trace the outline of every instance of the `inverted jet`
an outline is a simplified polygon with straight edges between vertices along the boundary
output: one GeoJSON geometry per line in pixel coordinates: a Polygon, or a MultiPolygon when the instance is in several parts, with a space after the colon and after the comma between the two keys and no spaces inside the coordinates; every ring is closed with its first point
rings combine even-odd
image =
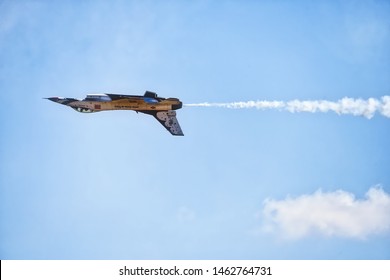
{"type": "Polygon", "coordinates": [[[147,114],[154,116],[172,135],[178,136],[182,136],[184,135],[176,118],[176,114],[175,110],[182,108],[182,102],[176,98],[166,98],[158,97],[156,93],[147,90],[143,96],[135,95],[110,94],[106,93],[102,94],[89,94],[82,100],[72,98],[54,97],[45,98],[47,99],[60,104],[68,106],[81,113],[88,113],[112,110],[130,110],[147,114]]]}

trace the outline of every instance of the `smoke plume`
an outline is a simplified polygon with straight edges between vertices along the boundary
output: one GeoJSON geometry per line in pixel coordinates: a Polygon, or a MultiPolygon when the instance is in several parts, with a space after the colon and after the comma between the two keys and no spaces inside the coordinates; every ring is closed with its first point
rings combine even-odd
{"type": "Polygon", "coordinates": [[[335,102],[326,100],[293,100],[285,102],[286,101],[250,101],[242,102],[220,103],[212,103],[204,102],[206,103],[185,104],[185,106],[192,107],[216,107],[234,109],[244,109],[248,108],[285,110],[292,113],[299,112],[306,112],[315,113],[320,112],[325,113],[331,111],[337,113],[338,115],[347,114],[357,116],[363,116],[369,119],[371,119],[376,112],[390,119],[390,96],[384,96],[379,99],[374,98],[370,98],[366,100],[362,99],[357,99],[345,97],[335,102]]]}

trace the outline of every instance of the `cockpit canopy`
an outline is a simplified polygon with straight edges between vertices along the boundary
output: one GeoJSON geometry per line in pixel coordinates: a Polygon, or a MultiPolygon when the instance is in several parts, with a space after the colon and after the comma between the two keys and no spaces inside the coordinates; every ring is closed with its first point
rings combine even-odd
{"type": "Polygon", "coordinates": [[[95,101],[102,102],[111,101],[112,99],[106,94],[88,94],[84,100],[82,101],[95,101]]]}

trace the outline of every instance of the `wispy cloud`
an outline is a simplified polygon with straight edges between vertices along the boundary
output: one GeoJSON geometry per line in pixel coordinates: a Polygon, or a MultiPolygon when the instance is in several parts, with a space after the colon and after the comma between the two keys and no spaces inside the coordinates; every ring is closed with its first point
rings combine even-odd
{"type": "Polygon", "coordinates": [[[196,212],[191,209],[187,207],[183,206],[178,209],[177,215],[177,219],[181,222],[186,222],[193,221],[196,217],[196,212]]]}
{"type": "Polygon", "coordinates": [[[263,222],[263,230],[270,233],[274,233],[285,239],[299,239],[311,235],[318,235],[331,237],[334,236],[350,238],[363,239],[375,234],[390,234],[390,195],[379,187],[372,187],[367,192],[364,199],[356,199],[354,194],[341,190],[333,192],[323,192],[320,190],[312,194],[304,195],[294,198],[289,197],[283,200],[276,200],[268,199],[264,201],[264,207],[262,212],[263,222]]]}
{"type": "Polygon", "coordinates": [[[285,102],[286,101],[251,101],[241,102],[219,103],[212,103],[204,102],[206,103],[185,104],[185,106],[192,107],[216,107],[234,109],[246,109],[250,108],[263,109],[271,109],[286,110],[292,113],[299,112],[306,112],[315,113],[320,112],[324,113],[329,112],[334,112],[340,115],[347,114],[357,116],[363,116],[369,119],[373,117],[376,112],[377,112],[386,117],[390,118],[390,96],[384,96],[380,99],[370,98],[366,100],[362,99],[356,99],[345,97],[335,102],[326,100],[293,100],[285,102]]]}

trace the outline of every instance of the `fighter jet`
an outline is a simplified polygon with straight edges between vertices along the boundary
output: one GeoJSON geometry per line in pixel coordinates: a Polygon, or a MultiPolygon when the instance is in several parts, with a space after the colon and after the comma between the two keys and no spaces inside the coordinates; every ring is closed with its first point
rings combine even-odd
{"type": "Polygon", "coordinates": [[[89,113],[110,110],[131,110],[151,115],[155,117],[172,135],[178,136],[182,136],[184,135],[176,118],[176,114],[175,110],[182,108],[182,102],[176,98],[166,98],[158,97],[156,93],[147,90],[143,96],[135,95],[109,94],[110,93],[98,94],[89,94],[82,100],[72,98],[54,97],[45,98],[47,99],[60,104],[68,106],[81,113],[89,113]]]}

